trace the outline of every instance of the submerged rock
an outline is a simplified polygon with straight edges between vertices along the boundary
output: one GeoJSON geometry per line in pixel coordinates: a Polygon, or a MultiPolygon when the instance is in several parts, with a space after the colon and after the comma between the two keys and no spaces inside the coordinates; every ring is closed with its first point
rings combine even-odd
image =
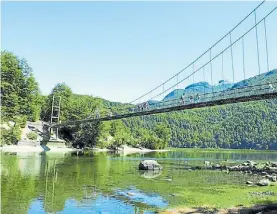
{"type": "Polygon", "coordinates": [[[153,160],[143,160],[145,161],[141,161],[139,164],[139,169],[142,170],[162,170],[162,167],[157,161],[153,160]]]}
{"type": "Polygon", "coordinates": [[[131,192],[127,192],[127,195],[132,196],[136,195],[135,194],[131,192]]]}
{"type": "Polygon", "coordinates": [[[273,167],[277,167],[277,162],[272,162],[271,165],[273,167]]]}
{"type": "Polygon", "coordinates": [[[207,166],[211,165],[211,162],[209,161],[204,161],[205,166],[207,166]]]}

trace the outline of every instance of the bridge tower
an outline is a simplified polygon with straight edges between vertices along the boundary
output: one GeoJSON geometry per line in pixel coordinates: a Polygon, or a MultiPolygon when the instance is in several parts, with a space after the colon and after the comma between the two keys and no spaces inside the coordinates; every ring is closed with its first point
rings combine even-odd
{"type": "MultiPolygon", "coordinates": [[[[50,125],[53,125],[53,123],[59,123],[60,121],[60,108],[61,100],[61,96],[57,96],[53,95],[52,104],[51,116],[51,120],[50,125]]],[[[54,128],[52,129],[51,127],[50,132],[51,135],[53,133],[53,129],[57,129],[55,131],[56,139],[57,141],[58,137],[58,128],[54,128]]]]}

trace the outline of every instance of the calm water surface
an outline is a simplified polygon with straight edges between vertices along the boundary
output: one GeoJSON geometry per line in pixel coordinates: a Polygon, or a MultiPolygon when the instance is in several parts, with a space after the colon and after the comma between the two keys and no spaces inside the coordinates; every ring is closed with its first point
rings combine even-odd
{"type": "MultiPolygon", "coordinates": [[[[180,150],[176,151],[157,153],[125,155],[102,153],[79,154],[73,153],[43,153],[39,154],[21,153],[1,153],[1,202],[2,213],[109,213],[113,214],[122,213],[153,213],[158,210],[166,207],[190,204],[197,200],[196,194],[207,187],[219,186],[223,188],[234,185],[239,190],[245,183],[249,176],[238,173],[227,174],[222,172],[206,171],[188,171],[183,168],[189,165],[203,165],[203,160],[210,160],[216,164],[224,161],[233,162],[240,162],[246,160],[277,160],[277,153],[271,152],[252,152],[243,153],[234,151],[208,152],[200,152],[180,150]],[[137,170],[139,161],[145,159],[156,159],[165,169],[161,172],[142,172],[137,170]],[[183,198],[186,192],[190,197],[183,198]]],[[[206,189],[205,192],[211,191],[211,195],[218,193],[212,189],[206,189]]]]}

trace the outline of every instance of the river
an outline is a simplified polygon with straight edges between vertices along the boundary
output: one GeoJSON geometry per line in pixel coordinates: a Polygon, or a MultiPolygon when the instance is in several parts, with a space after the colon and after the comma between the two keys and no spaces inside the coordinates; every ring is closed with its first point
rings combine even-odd
{"type": "Polygon", "coordinates": [[[236,172],[227,173],[220,171],[192,171],[184,170],[185,166],[196,165],[203,165],[203,160],[208,160],[214,163],[225,163],[229,164],[246,160],[267,161],[277,161],[277,152],[254,151],[218,150],[209,150],[179,149],[174,151],[143,154],[136,154],[125,156],[119,154],[103,153],[56,153],[52,152],[42,153],[1,153],[1,203],[2,213],[37,213],[109,213],[113,214],[136,213],[153,213],[162,209],[181,206],[187,206],[191,207],[206,206],[221,208],[239,205],[248,205],[257,203],[263,200],[271,201],[277,198],[272,196],[258,197],[251,193],[258,192],[273,191],[277,192],[276,187],[248,187],[244,183],[248,180],[254,179],[252,175],[236,172]],[[155,159],[165,168],[160,172],[142,172],[138,170],[139,161],[145,159],[155,159]]]}

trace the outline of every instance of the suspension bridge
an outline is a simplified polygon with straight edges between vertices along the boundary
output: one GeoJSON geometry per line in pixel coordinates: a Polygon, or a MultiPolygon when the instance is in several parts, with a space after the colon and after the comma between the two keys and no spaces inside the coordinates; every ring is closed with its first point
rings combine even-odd
{"type": "Polygon", "coordinates": [[[277,25],[268,25],[266,21],[270,19],[277,21],[276,5],[263,10],[261,9],[266,5],[264,0],[247,15],[234,27],[192,62],[173,76],[148,92],[128,103],[128,107],[119,108],[114,112],[107,114],[96,113],[94,117],[86,119],[59,123],[59,103],[58,108],[58,116],[54,117],[55,108],[52,107],[51,123],[50,128],[58,128],[71,125],[76,125],[89,122],[104,121],[114,120],[147,115],[190,109],[207,107],[228,104],[254,101],[272,99],[277,98],[277,70],[276,61],[277,57],[276,48],[277,25]],[[225,81],[226,77],[232,79],[232,82],[225,81]],[[56,123],[52,118],[58,118],[56,123]]]}

